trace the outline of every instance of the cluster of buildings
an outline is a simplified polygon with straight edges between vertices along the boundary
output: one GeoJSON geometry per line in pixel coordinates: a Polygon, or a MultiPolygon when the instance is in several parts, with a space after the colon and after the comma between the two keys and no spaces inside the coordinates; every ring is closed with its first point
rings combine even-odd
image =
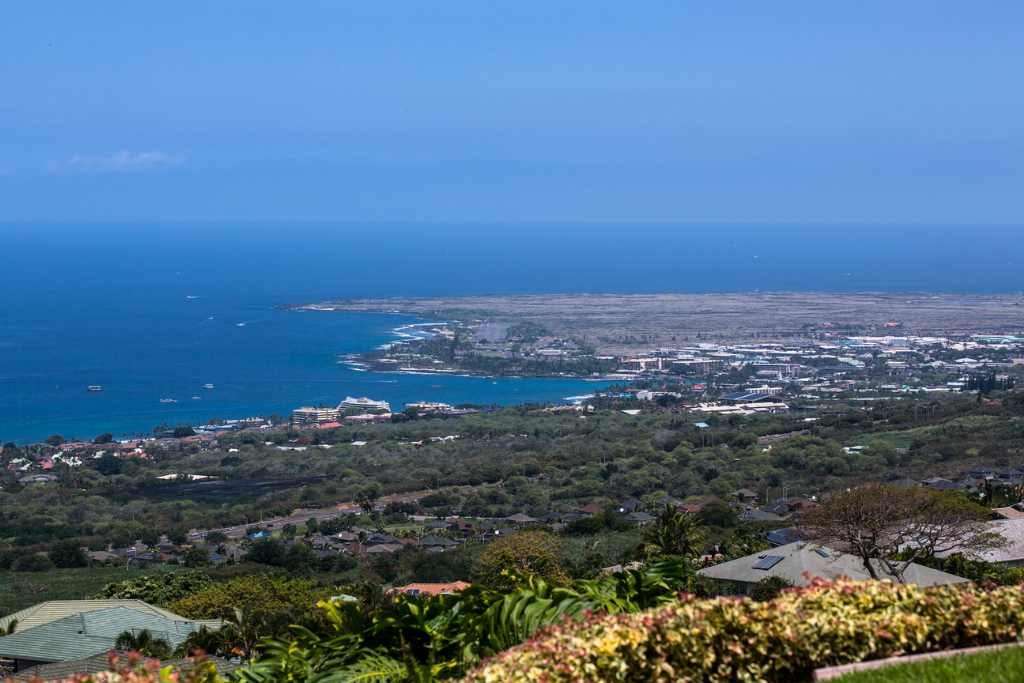
{"type": "MultiPolygon", "coordinates": [[[[911,478],[905,478],[894,483],[902,488],[918,487],[933,488],[938,490],[949,491],[979,492],[990,486],[1003,486],[1024,489],[1024,464],[1017,467],[1012,467],[996,470],[983,466],[976,467],[968,471],[967,477],[957,480],[951,480],[943,477],[935,476],[923,479],[919,481],[911,478]]],[[[850,450],[858,448],[853,446],[850,450]]]]}
{"type": "Polygon", "coordinates": [[[646,382],[679,388],[672,390],[645,390],[634,393],[636,400],[669,403],[686,401],[692,409],[713,413],[744,414],[785,410],[795,399],[816,400],[839,396],[868,398],[904,394],[955,393],[979,389],[1011,389],[1024,371],[1024,339],[1011,336],[972,336],[960,338],[908,336],[863,336],[773,344],[731,344],[697,343],[678,348],[663,348],[618,359],[619,369],[604,379],[646,382]]]}
{"type": "MultiPolygon", "coordinates": [[[[291,422],[294,427],[327,429],[356,424],[375,424],[392,422],[393,414],[387,401],[376,401],[366,398],[355,398],[347,397],[337,408],[319,407],[303,407],[292,411],[291,422]],[[358,409],[358,414],[345,414],[358,409]]],[[[473,408],[456,408],[446,403],[421,401],[406,404],[406,408],[416,410],[419,417],[435,416],[440,417],[457,417],[475,414],[480,410],[473,408]]]]}

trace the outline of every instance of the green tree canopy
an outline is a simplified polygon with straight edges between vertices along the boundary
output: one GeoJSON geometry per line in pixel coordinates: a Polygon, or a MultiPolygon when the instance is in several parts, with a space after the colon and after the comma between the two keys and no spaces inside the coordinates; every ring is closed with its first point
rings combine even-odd
{"type": "Polygon", "coordinates": [[[493,589],[507,589],[515,585],[515,580],[505,572],[513,572],[535,576],[556,585],[565,585],[570,582],[557,561],[556,554],[562,545],[561,541],[545,531],[518,531],[506,537],[490,541],[487,548],[476,561],[473,572],[475,581],[493,589]]]}
{"type": "Polygon", "coordinates": [[[215,584],[204,590],[170,604],[168,610],[191,619],[216,619],[233,617],[235,608],[242,609],[249,607],[261,608],[269,612],[278,612],[293,607],[299,613],[312,611],[319,600],[329,597],[329,590],[318,586],[315,581],[304,581],[281,576],[261,574],[241,577],[222,584],[215,584]]]}
{"type": "Polygon", "coordinates": [[[90,558],[81,547],[80,543],[74,540],[60,541],[53,546],[48,553],[49,560],[58,568],[71,568],[88,567],[90,564],[90,558]]]}

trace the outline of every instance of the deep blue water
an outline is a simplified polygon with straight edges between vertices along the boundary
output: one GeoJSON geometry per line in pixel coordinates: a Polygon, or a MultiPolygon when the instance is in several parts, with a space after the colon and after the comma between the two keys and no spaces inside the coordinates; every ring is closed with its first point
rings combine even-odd
{"type": "Polygon", "coordinates": [[[394,339],[393,329],[414,320],[388,315],[273,311],[274,304],[330,298],[572,292],[698,292],[768,290],[860,290],[998,293],[1024,290],[1024,228],[956,226],[678,226],[558,224],[547,225],[211,224],[13,224],[0,225],[0,440],[23,442],[55,434],[88,438],[105,430],[121,435],[168,423],[284,413],[305,403],[336,403],[347,395],[388,399],[395,408],[415,400],[505,404],[562,399],[591,391],[595,385],[574,381],[464,378],[359,373],[336,362],[335,354],[365,351],[394,339]],[[103,385],[102,393],[86,393],[89,384],[103,385]]]}

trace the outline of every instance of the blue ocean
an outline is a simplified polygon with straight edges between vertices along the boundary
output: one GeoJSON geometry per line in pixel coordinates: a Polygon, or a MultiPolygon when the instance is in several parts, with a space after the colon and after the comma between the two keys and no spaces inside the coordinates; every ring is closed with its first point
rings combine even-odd
{"type": "Polygon", "coordinates": [[[336,355],[366,351],[398,339],[397,328],[421,321],[398,315],[276,311],[277,304],[344,298],[528,293],[727,292],[756,290],[902,291],[1014,293],[1024,289],[1024,228],[1009,226],[760,226],[587,224],[580,223],[447,225],[425,222],[421,224],[38,224],[0,223],[0,440],[22,443],[53,435],[87,438],[109,431],[118,436],[149,432],[157,425],[282,414],[304,404],[336,404],[347,395],[389,400],[395,409],[415,400],[502,405],[553,401],[592,392],[595,385],[574,380],[500,379],[364,373],[339,363],[336,355]],[[88,385],[102,385],[103,392],[87,393],[88,385]]]}

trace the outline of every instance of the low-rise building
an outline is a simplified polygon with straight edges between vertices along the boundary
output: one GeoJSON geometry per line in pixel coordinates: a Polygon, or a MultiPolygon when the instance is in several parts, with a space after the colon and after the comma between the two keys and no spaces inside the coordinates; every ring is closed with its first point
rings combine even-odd
{"type": "MultiPolygon", "coordinates": [[[[842,576],[854,580],[866,580],[871,578],[861,558],[825,547],[801,543],[789,543],[769,550],[698,570],[698,574],[715,580],[724,594],[746,595],[760,581],[773,576],[778,576],[797,586],[808,585],[814,577],[833,581],[842,576]]],[[[906,583],[929,586],[967,583],[967,579],[911,562],[904,573],[906,583]]],[[[876,566],[876,573],[881,577],[887,576],[878,566],[878,560],[870,560],[876,566]]]]}

